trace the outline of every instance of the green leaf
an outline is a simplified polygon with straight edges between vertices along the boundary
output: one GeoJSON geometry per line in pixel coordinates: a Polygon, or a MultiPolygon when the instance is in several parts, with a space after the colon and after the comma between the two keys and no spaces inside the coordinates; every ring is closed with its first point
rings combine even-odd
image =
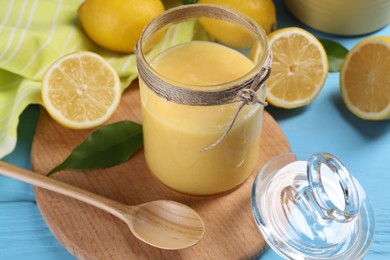
{"type": "Polygon", "coordinates": [[[319,39],[319,40],[322,44],[327,54],[329,65],[329,72],[336,72],[340,71],[343,61],[348,51],[345,47],[338,43],[330,40],[323,39],[319,39]]]}
{"type": "Polygon", "coordinates": [[[47,174],[48,176],[62,169],[71,169],[80,170],[102,168],[111,167],[127,161],[143,144],[142,126],[136,123],[129,121],[122,121],[101,127],[92,133],[77,147],[71,153],[62,163],[54,168],[47,174]]]}

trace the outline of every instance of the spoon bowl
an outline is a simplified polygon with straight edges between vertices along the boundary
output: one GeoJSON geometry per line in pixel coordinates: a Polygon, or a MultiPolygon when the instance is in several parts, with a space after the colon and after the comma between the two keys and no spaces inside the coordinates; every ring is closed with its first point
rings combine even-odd
{"type": "Polygon", "coordinates": [[[0,174],[31,184],[35,186],[59,193],[66,196],[76,199],[103,210],[117,217],[126,223],[135,237],[152,246],[163,249],[174,250],[183,249],[194,245],[202,239],[205,229],[204,224],[200,216],[191,208],[181,203],[169,200],[160,200],[152,201],[137,205],[129,206],[67,184],[34,172],[23,169],[0,161],[0,174]]]}
{"type": "Polygon", "coordinates": [[[194,210],[178,202],[166,200],[157,200],[141,204],[135,207],[131,207],[132,215],[136,217],[130,222],[128,224],[135,236],[146,243],[154,245],[159,245],[159,248],[166,249],[179,249],[188,247],[194,245],[202,238],[204,231],[204,225],[200,218],[194,210]]]}

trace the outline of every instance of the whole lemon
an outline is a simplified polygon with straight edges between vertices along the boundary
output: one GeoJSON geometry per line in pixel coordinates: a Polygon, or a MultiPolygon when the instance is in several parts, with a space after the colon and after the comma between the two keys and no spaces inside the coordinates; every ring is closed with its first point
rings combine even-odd
{"type": "Polygon", "coordinates": [[[85,32],[92,41],[104,48],[115,51],[131,53],[138,40],[143,29],[149,21],[164,11],[164,6],[160,0],[144,0],[140,1],[134,0],[85,0],[80,6],[78,10],[78,17],[85,32]]]}
{"type": "MultiPolygon", "coordinates": [[[[217,0],[198,0],[198,4],[212,4],[229,7],[237,10],[247,15],[256,21],[264,30],[268,35],[276,26],[276,11],[275,6],[272,0],[223,0],[225,1],[217,0]]],[[[233,24],[218,20],[205,18],[201,18],[200,21],[206,31],[218,40],[226,44],[236,47],[242,48],[247,47],[245,42],[250,42],[250,33],[241,27],[233,24]]]]}

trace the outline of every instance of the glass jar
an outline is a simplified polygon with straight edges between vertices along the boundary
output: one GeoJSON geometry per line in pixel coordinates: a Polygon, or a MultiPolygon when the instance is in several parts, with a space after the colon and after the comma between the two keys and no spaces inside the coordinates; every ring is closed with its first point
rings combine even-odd
{"type": "Polygon", "coordinates": [[[380,0],[325,0],[321,1],[315,0],[285,0],[286,5],[290,12],[299,20],[303,23],[315,29],[328,33],[346,36],[353,36],[371,33],[384,27],[390,23],[390,1],[380,0]]]}
{"type": "Polygon", "coordinates": [[[255,168],[260,150],[259,146],[264,102],[264,83],[270,72],[270,55],[266,34],[254,21],[235,12],[218,6],[197,4],[178,7],[167,11],[147,25],[135,50],[137,59],[142,107],[142,115],[145,155],[147,164],[156,179],[171,189],[182,193],[194,195],[211,195],[231,190],[246,180],[255,168]]]}

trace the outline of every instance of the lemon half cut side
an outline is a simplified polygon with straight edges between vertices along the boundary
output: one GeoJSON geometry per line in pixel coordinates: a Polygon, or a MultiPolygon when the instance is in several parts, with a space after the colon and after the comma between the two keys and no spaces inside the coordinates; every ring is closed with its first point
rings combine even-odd
{"type": "Polygon", "coordinates": [[[290,109],[304,106],[310,103],[315,99],[322,89],[325,83],[328,73],[328,62],[325,50],[322,45],[314,35],[302,29],[293,27],[276,30],[268,36],[270,46],[273,54],[272,69],[271,74],[266,83],[266,97],[268,102],[273,106],[290,109]]]}
{"type": "Polygon", "coordinates": [[[119,77],[113,68],[99,55],[88,51],[73,52],[60,58],[51,65],[46,72],[43,79],[41,93],[43,103],[50,116],[63,126],[74,129],[83,129],[92,128],[100,125],[107,121],[114,112],[119,104],[121,93],[120,82],[119,77]]]}
{"type": "Polygon", "coordinates": [[[340,87],[341,95],[348,109],[359,118],[370,120],[379,120],[390,119],[390,36],[376,36],[363,39],[351,49],[344,60],[340,74],[340,87]]]}

